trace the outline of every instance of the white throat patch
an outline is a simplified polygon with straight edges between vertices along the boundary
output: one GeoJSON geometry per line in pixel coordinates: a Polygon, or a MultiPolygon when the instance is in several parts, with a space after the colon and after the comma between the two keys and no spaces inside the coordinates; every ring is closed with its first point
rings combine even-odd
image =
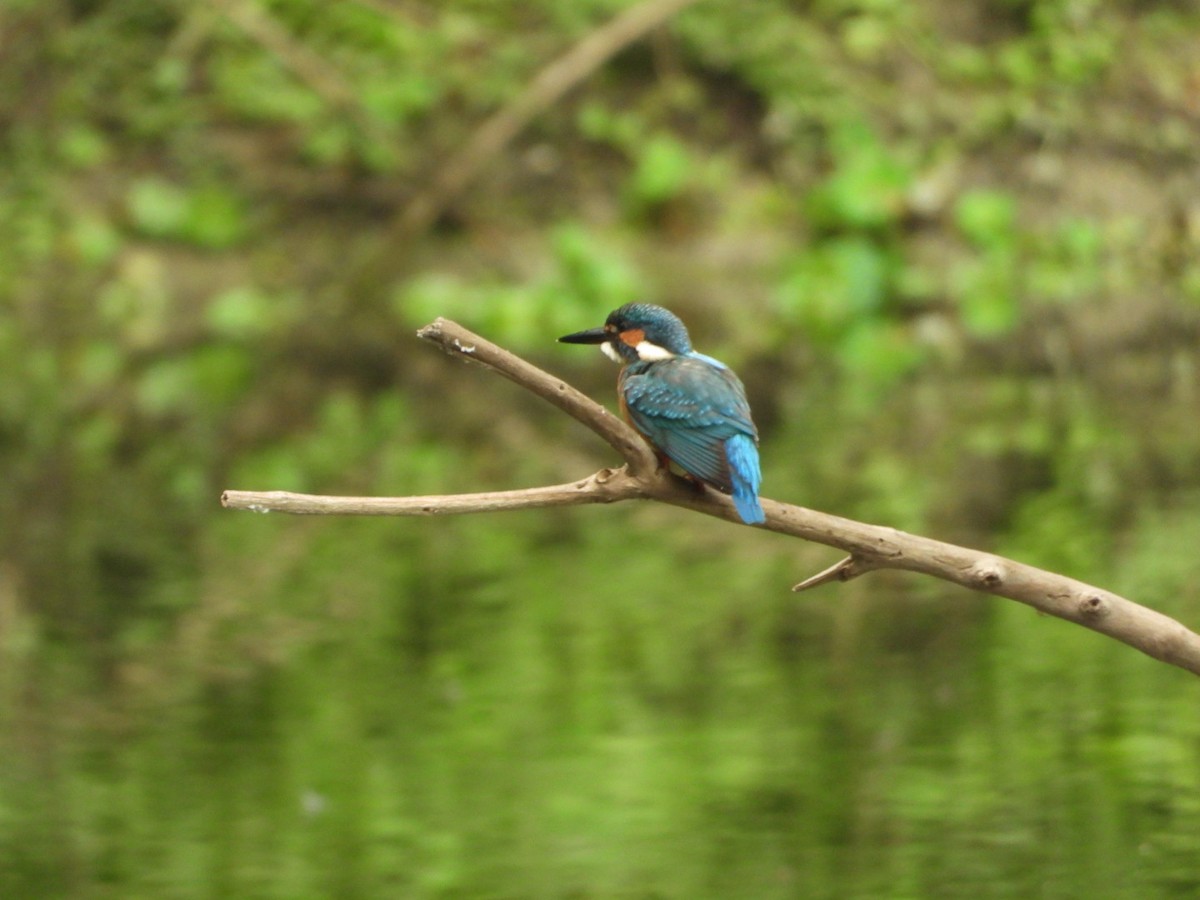
{"type": "Polygon", "coordinates": [[[659,345],[643,340],[636,345],[635,349],[638,354],[640,360],[647,361],[656,361],[674,358],[677,355],[669,351],[659,345]]]}
{"type": "MultiPolygon", "coordinates": [[[[634,347],[640,361],[659,361],[674,358],[675,354],[656,344],[643,340],[634,347]]],[[[601,351],[611,360],[618,364],[622,364],[626,362],[610,342],[606,341],[600,344],[601,351]]]]}

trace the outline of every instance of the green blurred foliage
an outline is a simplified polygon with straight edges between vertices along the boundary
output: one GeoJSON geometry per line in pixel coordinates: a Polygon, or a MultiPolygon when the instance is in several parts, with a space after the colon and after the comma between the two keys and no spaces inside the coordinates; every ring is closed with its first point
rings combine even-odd
{"type": "Polygon", "coordinates": [[[993,550],[1117,590],[1192,624],[1200,621],[1197,569],[1200,244],[1195,48],[1200,20],[1188,4],[1043,0],[861,0],[698,5],[618,55],[499,150],[427,232],[399,239],[398,219],[488,116],[517,96],[549,61],[631,4],[604,0],[571,3],[53,0],[7,4],[0,16],[0,801],[0,895],[7,897],[956,897],[1188,897],[1200,890],[1200,739],[1189,677],[1078,627],[931,582],[882,573],[798,599],[786,587],[833,560],[826,550],[647,505],[427,520],[309,519],[221,512],[224,487],[387,495],[432,494],[570,481],[614,460],[591,435],[486,373],[449,364],[411,334],[436,316],[450,316],[609,399],[616,371],[597,356],[553,343],[630,300],[660,300],[685,315],[698,347],[737,365],[757,410],[768,496],[993,550]]]}
{"type": "Polygon", "coordinates": [[[135,182],[130,188],[127,200],[128,215],[135,230],[146,237],[163,239],[174,239],[207,249],[223,249],[236,244],[246,231],[246,218],[240,197],[216,185],[203,187],[193,191],[188,191],[156,178],[147,178],[135,182]]]}

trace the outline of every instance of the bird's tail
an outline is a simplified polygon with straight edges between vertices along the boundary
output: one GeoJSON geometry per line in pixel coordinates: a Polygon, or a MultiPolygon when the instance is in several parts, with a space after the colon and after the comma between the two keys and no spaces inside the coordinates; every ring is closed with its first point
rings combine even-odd
{"type": "Polygon", "coordinates": [[[732,497],[736,509],[743,522],[750,524],[762,524],[766,517],[758,498],[761,476],[758,450],[753,438],[748,435],[739,434],[725,441],[725,450],[731,473],[732,497]]]}

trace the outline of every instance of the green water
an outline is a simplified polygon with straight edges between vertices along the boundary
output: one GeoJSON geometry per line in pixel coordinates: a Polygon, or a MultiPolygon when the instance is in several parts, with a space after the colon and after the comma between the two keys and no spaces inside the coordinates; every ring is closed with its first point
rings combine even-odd
{"type": "Polygon", "coordinates": [[[785,590],[790,562],[814,553],[719,523],[690,523],[685,537],[653,540],[678,514],[634,507],[555,514],[558,535],[526,513],[507,520],[321,523],[243,516],[222,526],[250,542],[304,539],[311,560],[328,547],[358,546],[356,561],[379,579],[366,585],[347,571],[329,571],[315,589],[246,555],[243,572],[219,573],[170,635],[102,682],[83,683],[50,642],[11,651],[7,667],[0,866],[6,897],[1188,897],[1200,890],[1200,729],[1192,677],[1086,631],[1011,604],[884,574],[798,598],[785,590]],[[541,533],[508,541],[513,563],[467,581],[437,572],[454,547],[468,547],[492,529],[541,533]],[[440,533],[424,563],[401,558],[416,531],[440,533]],[[272,600],[240,580],[253,569],[283,595],[272,600]],[[592,523],[599,543],[580,546],[592,523]]]}

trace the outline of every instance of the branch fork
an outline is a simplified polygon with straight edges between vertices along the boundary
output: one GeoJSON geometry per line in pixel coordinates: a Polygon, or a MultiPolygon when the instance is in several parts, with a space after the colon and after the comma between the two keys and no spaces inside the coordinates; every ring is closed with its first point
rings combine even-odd
{"type": "MultiPolygon", "coordinates": [[[[612,502],[637,499],[666,503],[741,524],[730,498],[714,490],[700,489],[662,467],[649,445],[627,424],[569,384],[449,320],[439,318],[416,333],[453,357],[487,367],[556,406],[602,437],[625,460],[621,468],[606,468],[573,483],[507,491],[417,497],[336,497],[276,492],[224,491],[221,500],[225,508],[298,514],[431,516],[612,502]]],[[[922,573],[975,590],[1015,600],[1045,613],[1079,624],[1133,647],[1154,658],[1200,675],[1200,635],[1168,616],[1099,588],[1012,560],[885,527],[871,525],[763,498],[766,523],[754,527],[835,547],[850,554],[836,564],[794,585],[793,591],[806,591],[831,582],[843,582],[880,569],[898,569],[922,573]]]]}

